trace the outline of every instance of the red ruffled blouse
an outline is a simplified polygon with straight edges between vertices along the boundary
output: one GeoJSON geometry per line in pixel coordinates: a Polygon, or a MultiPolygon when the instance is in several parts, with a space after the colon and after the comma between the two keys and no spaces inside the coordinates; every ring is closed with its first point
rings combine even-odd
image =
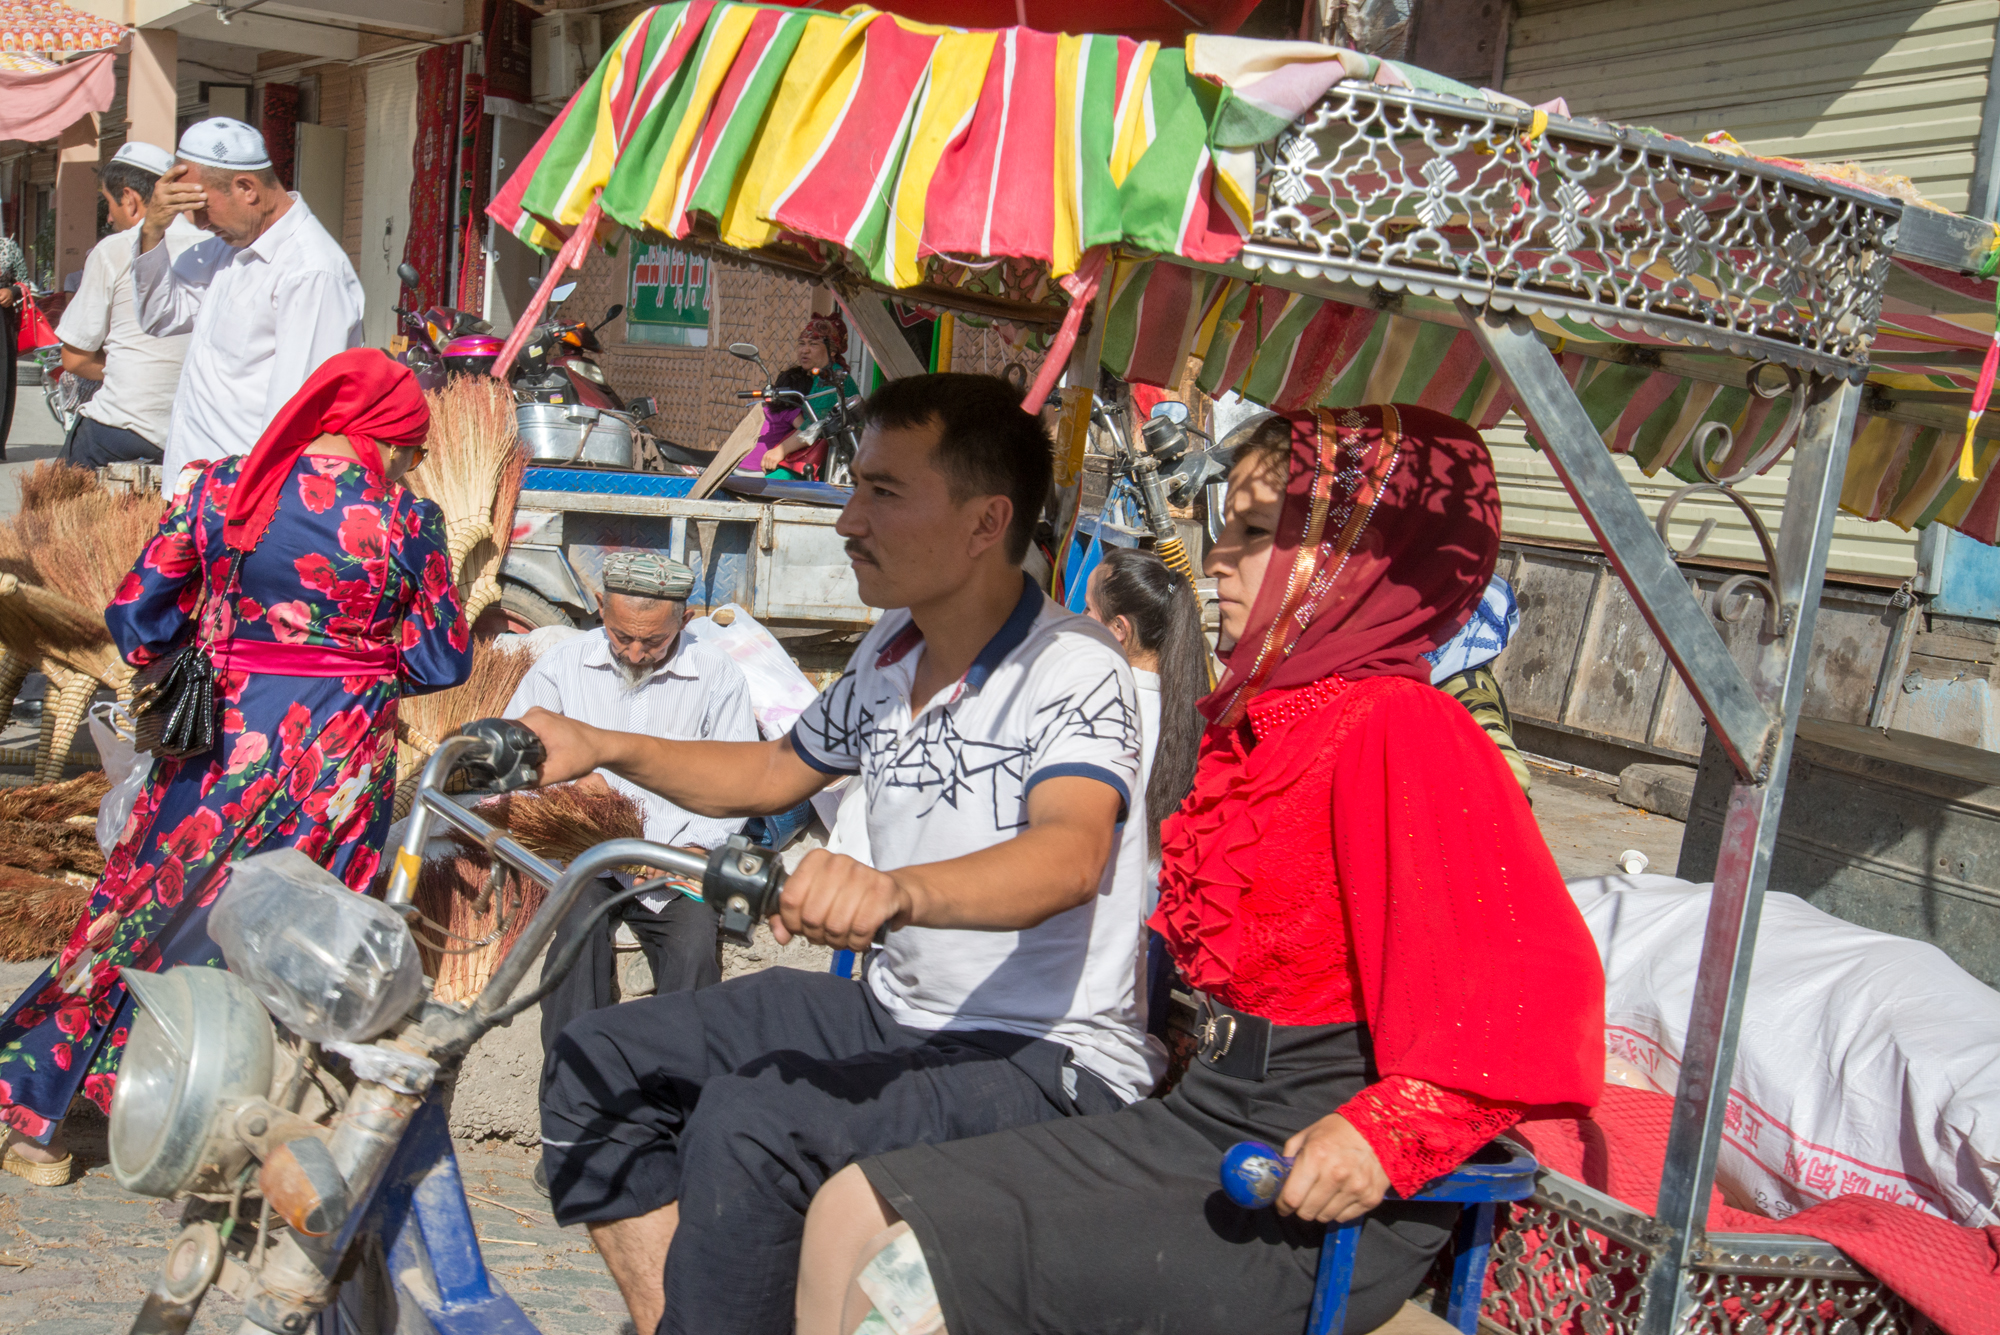
{"type": "Polygon", "coordinates": [[[1338,1109],[1372,1145],[1395,1189],[1406,1194],[1451,1168],[1533,1108],[1593,1106],[1602,1090],[1603,981],[1597,953],[1525,801],[1495,746],[1457,701],[1408,678],[1376,677],[1351,684],[1336,677],[1255,698],[1241,727],[1209,732],[1191,795],[1162,828],[1161,900],[1154,919],[1187,982],[1237,1009],[1289,1026],[1366,1022],[1381,1078],[1338,1109]]]}

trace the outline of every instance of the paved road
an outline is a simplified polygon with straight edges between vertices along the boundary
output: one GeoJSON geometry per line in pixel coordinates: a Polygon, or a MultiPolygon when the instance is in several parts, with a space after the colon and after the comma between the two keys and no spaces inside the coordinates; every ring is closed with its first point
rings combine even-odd
{"type": "MultiPolygon", "coordinates": [[[[86,1177],[63,1188],[36,1188],[11,1175],[0,1175],[0,1331],[31,1335],[96,1335],[123,1330],[158,1273],[169,1243],[179,1230],[179,1205],[135,1196],[120,1189],[105,1166],[101,1124],[79,1130],[79,1145],[91,1167],[86,1177]]],[[[510,1145],[465,1147],[460,1159],[469,1192],[488,1199],[469,1202],[490,1269],[542,1331],[552,1335],[607,1335],[631,1329],[620,1300],[582,1228],[558,1229],[532,1184],[530,1152],[510,1145]]],[[[192,1335],[234,1335],[242,1309],[218,1290],[206,1299],[192,1335]]]]}
{"type": "MultiPolygon", "coordinates": [[[[102,1123],[77,1127],[88,1176],[64,1189],[39,1189],[0,1173],[0,1331],[34,1335],[90,1335],[123,1329],[178,1231],[178,1207],[122,1192],[106,1167],[102,1123]]],[[[532,1152],[510,1144],[489,1142],[459,1147],[468,1189],[487,1200],[470,1202],[488,1263],[501,1282],[547,1335],[610,1335],[631,1330],[616,1292],[582,1229],[558,1229],[531,1184],[532,1152]]],[[[1609,874],[1615,857],[1627,847],[1645,851],[1657,870],[1672,872],[1683,828],[1677,822],[1617,805],[1609,786],[1591,779],[1537,770],[1535,812],[1565,877],[1609,874]]],[[[240,1313],[233,1301],[217,1292],[206,1302],[194,1335],[234,1335],[240,1313]]],[[[28,966],[0,966],[0,991],[11,997],[34,971],[28,966]]]]}
{"type": "Polygon", "coordinates": [[[62,434],[46,407],[41,386],[22,384],[19,388],[14,422],[6,443],[6,458],[0,465],[0,518],[18,512],[19,498],[15,475],[31,467],[39,460],[57,457],[60,452],[62,434]]]}

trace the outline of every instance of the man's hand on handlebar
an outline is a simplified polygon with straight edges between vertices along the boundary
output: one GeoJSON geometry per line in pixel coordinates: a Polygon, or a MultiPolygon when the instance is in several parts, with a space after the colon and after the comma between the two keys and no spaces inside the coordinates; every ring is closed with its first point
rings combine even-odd
{"type": "Polygon", "coordinates": [[[600,729],[538,707],[532,707],[518,720],[539,737],[547,754],[542,766],[541,781],[544,785],[557,783],[587,775],[599,767],[602,750],[600,729]]]}
{"type": "Polygon", "coordinates": [[[909,892],[893,877],[848,857],[817,849],[808,852],[785,882],[778,913],[769,920],[773,935],[781,945],[797,936],[838,949],[866,951],[884,927],[897,928],[908,922],[914,907],[909,892]]]}

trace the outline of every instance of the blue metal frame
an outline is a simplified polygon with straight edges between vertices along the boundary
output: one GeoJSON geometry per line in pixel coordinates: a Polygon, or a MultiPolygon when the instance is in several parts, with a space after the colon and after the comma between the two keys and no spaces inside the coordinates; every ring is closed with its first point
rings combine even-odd
{"type": "MultiPolygon", "coordinates": [[[[390,1274],[400,1294],[416,1304],[439,1335],[541,1335],[537,1327],[506,1292],[493,1283],[484,1263],[440,1100],[433,1097],[417,1110],[377,1191],[362,1229],[386,1241],[390,1274]]],[[[339,1335],[337,1308],[329,1308],[321,1317],[321,1335],[339,1335]]]]}
{"type": "MultiPolygon", "coordinates": [[[[1431,1182],[1408,1198],[1391,1194],[1390,1200],[1457,1202],[1472,1207],[1462,1213],[1452,1241],[1452,1263],[1445,1319],[1465,1335],[1476,1334],[1498,1203],[1526,1199],[1534,1192],[1538,1165],[1527,1149],[1500,1139],[1488,1145],[1458,1169],[1431,1182]]],[[[1329,1229],[1321,1251],[1306,1335],[1331,1335],[1344,1329],[1349,1292],[1364,1216],[1329,1229]]],[[[1292,1162],[1275,1148],[1260,1142],[1240,1142],[1224,1155],[1219,1176],[1228,1197],[1245,1208],[1265,1208],[1275,1199],[1292,1162]]]]}

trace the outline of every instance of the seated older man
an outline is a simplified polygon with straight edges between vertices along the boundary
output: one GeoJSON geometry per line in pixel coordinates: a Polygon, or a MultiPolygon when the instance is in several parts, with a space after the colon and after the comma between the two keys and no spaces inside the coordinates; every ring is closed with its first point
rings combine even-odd
{"type": "MultiPolygon", "coordinates": [[[[676,740],[756,741],[759,737],[746,680],[734,661],[721,651],[681,636],[684,602],[694,580],[688,567],[651,552],[620,552],[604,561],[601,627],[570,639],[545,653],[519,686],[505,713],[514,719],[537,707],[592,726],[676,740]]],[[[715,913],[700,902],[671,891],[630,902],[618,911],[646,951],[658,995],[701,988],[720,980],[715,913]]],[[[577,1015],[613,1004],[613,922],[607,919],[592,933],[574,967],[541,1005],[541,1030],[545,1049],[577,1015]]],[[[646,839],[673,845],[712,848],[742,828],[743,819],[700,816],[605,769],[596,775],[640,806],[646,839]]],[[[614,891],[601,881],[581,897],[549,955],[555,958],[593,908],[614,891]]]]}

